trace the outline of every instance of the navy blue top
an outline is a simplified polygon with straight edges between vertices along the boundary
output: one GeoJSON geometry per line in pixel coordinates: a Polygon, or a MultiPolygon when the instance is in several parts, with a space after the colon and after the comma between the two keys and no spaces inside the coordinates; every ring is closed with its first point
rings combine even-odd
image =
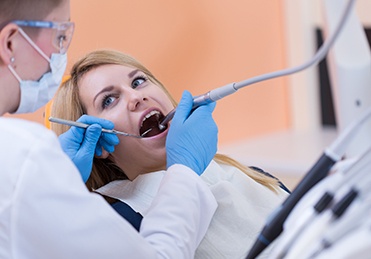
{"type": "Polygon", "coordinates": [[[275,179],[278,180],[279,186],[282,189],[288,193],[291,194],[290,190],[280,181],[279,180],[279,179],[272,175],[266,172],[260,168],[254,166],[250,166],[250,168],[257,171],[258,172],[275,179]]]}
{"type": "Polygon", "coordinates": [[[128,221],[138,232],[139,230],[141,222],[141,221],[143,217],[140,213],[136,212],[127,204],[121,201],[117,201],[111,204],[111,205],[115,211],[128,221]]]}

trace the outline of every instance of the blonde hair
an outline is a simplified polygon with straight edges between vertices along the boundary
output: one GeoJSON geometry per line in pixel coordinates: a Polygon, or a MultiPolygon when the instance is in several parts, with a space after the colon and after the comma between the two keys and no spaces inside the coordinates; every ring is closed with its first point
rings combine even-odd
{"type": "MultiPolygon", "coordinates": [[[[97,50],[88,54],[75,63],[72,69],[70,78],[65,81],[58,90],[53,100],[51,115],[52,116],[75,121],[81,116],[87,112],[80,100],[78,84],[80,79],[88,72],[93,69],[103,65],[113,64],[127,66],[138,69],[145,73],[150,80],[161,88],[168,96],[176,107],[176,103],[167,90],[162,84],[151,72],[134,58],[124,53],[113,50],[97,50]]],[[[93,169],[90,177],[86,184],[88,189],[92,191],[114,180],[123,179],[127,179],[125,173],[108,157],[106,160],[94,158],[93,169]]],[[[278,184],[278,180],[245,166],[233,159],[225,155],[217,154],[214,159],[217,163],[229,165],[236,167],[245,173],[249,177],[273,191],[276,191],[278,184]]],[[[68,130],[68,126],[56,124],[52,124],[51,127],[58,135],[68,130]]]]}

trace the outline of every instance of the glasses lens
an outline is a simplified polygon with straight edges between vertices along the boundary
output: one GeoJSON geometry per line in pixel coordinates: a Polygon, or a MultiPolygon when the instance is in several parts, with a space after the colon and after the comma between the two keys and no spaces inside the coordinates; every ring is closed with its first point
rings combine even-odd
{"type": "Polygon", "coordinates": [[[74,29],[74,24],[72,23],[64,23],[66,24],[61,24],[58,28],[54,30],[53,43],[54,46],[59,49],[61,54],[62,54],[66,53],[70,44],[71,43],[74,29]]]}

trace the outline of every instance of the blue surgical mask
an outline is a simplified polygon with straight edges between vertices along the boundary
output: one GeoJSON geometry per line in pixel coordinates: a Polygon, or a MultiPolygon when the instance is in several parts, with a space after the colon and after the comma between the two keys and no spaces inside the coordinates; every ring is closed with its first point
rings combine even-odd
{"type": "Polygon", "coordinates": [[[26,34],[21,28],[19,28],[20,34],[34,47],[37,52],[49,62],[51,70],[43,75],[40,80],[36,81],[28,80],[22,80],[9,63],[8,68],[19,82],[20,84],[21,97],[19,106],[15,114],[24,113],[30,113],[35,111],[43,106],[49,102],[53,97],[58,88],[61,83],[66,68],[67,62],[67,58],[66,54],[53,53],[50,59],[46,55],[26,34]]]}

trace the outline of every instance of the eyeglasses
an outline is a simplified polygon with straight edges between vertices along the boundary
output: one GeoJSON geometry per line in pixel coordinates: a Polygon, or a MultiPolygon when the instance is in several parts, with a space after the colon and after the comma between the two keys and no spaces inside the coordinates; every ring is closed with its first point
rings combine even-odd
{"type": "Polygon", "coordinates": [[[74,23],[72,22],[55,22],[47,21],[27,20],[16,20],[11,22],[20,26],[28,27],[47,28],[54,29],[54,31],[52,41],[53,46],[55,46],[60,52],[62,54],[66,53],[71,42],[74,30],[74,23]]]}

